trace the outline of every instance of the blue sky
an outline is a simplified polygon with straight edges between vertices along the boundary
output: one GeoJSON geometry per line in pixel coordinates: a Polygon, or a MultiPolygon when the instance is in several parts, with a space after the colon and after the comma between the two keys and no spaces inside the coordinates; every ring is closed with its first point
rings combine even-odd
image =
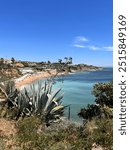
{"type": "Polygon", "coordinates": [[[0,57],[9,58],[13,57],[19,60],[42,61],[47,61],[49,60],[53,62],[61,58],[72,56],[74,63],[84,63],[101,66],[112,66],[112,45],[113,47],[112,38],[113,34],[112,27],[112,0],[1,0],[0,3],[0,57]]]}

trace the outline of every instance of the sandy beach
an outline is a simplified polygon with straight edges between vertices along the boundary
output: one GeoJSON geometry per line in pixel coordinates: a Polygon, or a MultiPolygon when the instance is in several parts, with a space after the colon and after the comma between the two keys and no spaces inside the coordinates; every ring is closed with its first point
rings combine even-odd
{"type": "Polygon", "coordinates": [[[25,85],[33,82],[37,80],[51,77],[57,75],[64,75],[65,73],[66,72],[62,73],[64,72],[60,73],[57,74],[56,70],[51,70],[49,71],[39,72],[31,74],[27,74],[21,77],[16,79],[15,82],[16,87],[18,88],[25,85]]]}

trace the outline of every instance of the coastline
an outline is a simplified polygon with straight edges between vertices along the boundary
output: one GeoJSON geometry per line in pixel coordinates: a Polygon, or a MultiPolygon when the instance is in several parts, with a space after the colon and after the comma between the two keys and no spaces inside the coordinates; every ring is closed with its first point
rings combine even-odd
{"type": "Polygon", "coordinates": [[[58,76],[62,75],[66,75],[70,73],[71,75],[71,73],[75,73],[83,71],[92,71],[103,70],[100,68],[96,69],[89,69],[79,70],[75,70],[71,72],[65,72],[67,71],[57,73],[57,71],[55,70],[56,69],[47,71],[32,73],[31,74],[29,73],[27,74],[22,76],[22,77],[15,79],[15,84],[16,88],[20,88],[20,87],[31,83],[38,80],[43,79],[49,78],[57,75],[58,76]]]}
{"type": "Polygon", "coordinates": [[[46,71],[40,72],[29,74],[29,73],[19,78],[15,79],[15,84],[16,88],[18,88],[27,84],[29,84],[37,80],[49,78],[56,75],[56,73],[59,77],[60,75],[64,75],[68,74],[65,72],[61,72],[57,74],[56,70],[49,70],[51,71],[46,71]]]}

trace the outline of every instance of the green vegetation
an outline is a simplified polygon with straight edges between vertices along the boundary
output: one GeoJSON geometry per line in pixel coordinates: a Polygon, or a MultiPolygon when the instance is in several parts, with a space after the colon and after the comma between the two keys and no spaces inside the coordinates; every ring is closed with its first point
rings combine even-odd
{"type": "MultiPolygon", "coordinates": [[[[51,82],[45,82],[44,86],[39,85],[38,90],[36,90],[34,85],[28,90],[25,88],[22,92],[15,88],[14,82],[11,81],[0,84],[0,97],[3,97],[7,100],[1,103],[0,104],[0,118],[5,118],[5,120],[15,120],[15,126],[17,133],[8,137],[4,135],[0,129],[0,149],[33,150],[62,150],[92,150],[93,145],[99,147],[106,150],[112,150],[112,143],[113,139],[112,137],[113,129],[112,131],[113,115],[113,87],[112,82],[108,83],[97,83],[93,88],[92,94],[95,96],[95,104],[88,104],[86,108],[82,108],[78,115],[84,119],[84,125],[78,125],[67,120],[62,118],[64,111],[67,106],[63,106],[62,103],[63,94],[61,94],[61,89],[55,90],[57,91],[52,91],[52,86],[51,82]]],[[[9,80],[13,78],[22,75],[17,66],[23,67],[28,67],[33,68],[35,72],[36,70],[41,71],[52,69],[57,69],[56,77],[59,72],[70,72],[84,70],[96,70],[101,68],[94,66],[82,64],[76,65],[72,65],[72,58],[65,57],[64,60],[60,59],[55,63],[49,62],[37,62],[17,61],[12,57],[11,61],[7,60],[3,58],[0,59],[0,82],[9,80]]]]}
{"type": "Polygon", "coordinates": [[[60,149],[69,150],[92,150],[92,147],[97,147],[103,150],[103,149],[108,150],[112,150],[112,144],[113,140],[112,135],[113,131],[112,126],[113,122],[112,117],[112,102],[110,102],[110,98],[112,100],[113,93],[112,92],[112,83],[99,83],[94,86],[93,93],[96,97],[96,103],[88,106],[79,112],[79,116],[84,118],[86,122],[84,125],[78,125],[69,121],[66,119],[59,119],[62,113],[63,115],[64,105],[62,109],[58,109],[60,105],[57,108],[56,104],[61,100],[63,95],[59,95],[56,99],[56,96],[61,91],[59,90],[51,93],[51,83],[49,86],[46,82],[43,89],[40,85],[37,93],[34,87],[31,88],[35,94],[30,97],[26,89],[25,88],[24,93],[22,93],[14,88],[13,83],[7,85],[5,89],[3,88],[6,92],[7,98],[7,104],[3,106],[7,108],[5,110],[9,113],[3,116],[12,119],[18,118],[18,121],[16,121],[16,126],[17,132],[14,136],[9,138],[0,136],[1,146],[0,148],[5,147],[11,149],[28,150],[32,149],[41,150],[62,150],[60,149]],[[99,103],[101,96],[101,101],[105,94],[105,100],[103,101],[103,105],[99,103]],[[28,107],[24,106],[29,105],[34,106],[34,110],[32,110],[28,107]],[[14,141],[10,144],[9,144],[8,140],[14,141]],[[22,117],[18,117],[18,113],[21,111],[20,116],[22,117]],[[33,105],[33,100],[36,103],[33,105]],[[29,109],[23,109],[23,107],[27,108],[29,109]],[[42,90],[45,92],[41,93],[41,91],[42,90]],[[17,113],[12,113],[16,111],[17,113]]]}
{"type": "Polygon", "coordinates": [[[93,104],[88,104],[86,108],[82,108],[80,112],[77,114],[85,120],[84,128],[85,132],[86,133],[88,134],[91,142],[95,142],[100,145],[107,148],[107,149],[112,150],[113,136],[113,115],[113,86],[112,82],[108,82],[110,83],[97,83],[93,88],[93,92],[92,92],[96,98],[95,102],[97,103],[93,104]]]}
{"type": "Polygon", "coordinates": [[[69,150],[83,150],[81,149],[91,150],[94,143],[96,143],[96,145],[101,145],[99,146],[107,149],[105,150],[112,150],[112,138],[110,138],[112,135],[112,120],[106,119],[108,120],[94,120],[88,123],[84,126],[82,127],[72,123],[66,121],[62,122],[60,122],[57,124],[53,124],[48,128],[46,128],[40,125],[40,120],[38,120],[34,118],[26,118],[21,122],[20,120],[18,123],[18,128],[19,130],[17,139],[20,147],[22,147],[22,149],[37,149],[42,150],[46,149],[51,150],[62,150],[60,149],[69,150]]]}
{"type": "Polygon", "coordinates": [[[103,105],[107,106],[111,108],[113,108],[113,83],[111,82],[107,83],[99,83],[95,84],[93,88],[93,92],[92,92],[96,98],[95,102],[100,105],[103,106],[103,105]]]}

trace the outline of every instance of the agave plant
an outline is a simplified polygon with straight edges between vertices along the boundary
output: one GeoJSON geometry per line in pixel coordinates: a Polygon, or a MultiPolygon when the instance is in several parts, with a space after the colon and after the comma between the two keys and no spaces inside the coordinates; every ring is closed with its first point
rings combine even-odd
{"type": "Polygon", "coordinates": [[[36,115],[40,117],[47,125],[49,125],[53,122],[60,118],[63,114],[64,113],[64,109],[68,106],[63,106],[62,103],[63,94],[60,94],[61,90],[61,88],[57,90],[53,91],[52,90],[52,84],[51,82],[47,83],[45,81],[45,84],[43,88],[39,82],[38,87],[37,91],[34,85],[31,86],[31,93],[30,95],[25,87],[24,92],[24,94],[22,94],[23,98],[28,101],[28,105],[30,105],[29,111],[30,109],[30,114],[36,115]]]}
{"type": "Polygon", "coordinates": [[[61,88],[57,90],[53,91],[52,90],[52,83],[50,82],[46,83],[46,81],[43,87],[42,86],[39,82],[38,87],[38,89],[33,85],[30,86],[30,90],[27,90],[25,87],[23,91],[17,91],[19,90],[15,89],[14,84],[11,83],[10,85],[6,86],[7,87],[5,91],[7,97],[7,101],[8,109],[13,109],[18,110],[15,112],[17,112],[14,117],[15,119],[19,119],[19,117],[23,117],[33,115],[35,115],[39,117],[45,122],[47,126],[61,118],[64,112],[64,109],[68,106],[63,106],[62,103],[63,94],[60,94],[61,90],[61,88]]]}

